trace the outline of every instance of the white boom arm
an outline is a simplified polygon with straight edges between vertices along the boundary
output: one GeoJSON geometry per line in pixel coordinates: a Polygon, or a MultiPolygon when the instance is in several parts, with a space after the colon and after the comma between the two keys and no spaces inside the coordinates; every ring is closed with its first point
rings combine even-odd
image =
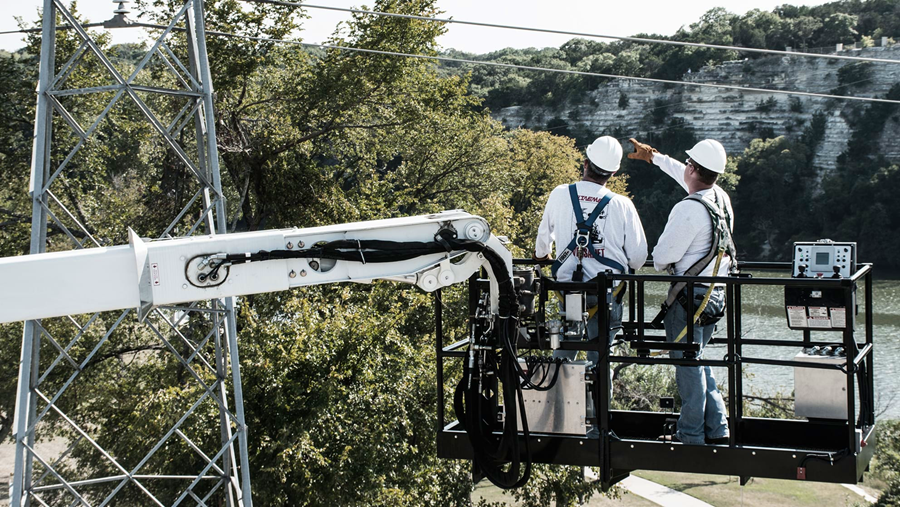
{"type": "Polygon", "coordinates": [[[301,286],[348,281],[361,282],[382,279],[414,284],[429,292],[467,279],[483,267],[490,271],[492,310],[497,311],[498,287],[490,267],[481,253],[454,249],[392,262],[365,262],[366,249],[361,242],[369,241],[434,243],[438,232],[450,228],[458,239],[478,242],[501,256],[508,272],[512,277],[512,255],[491,232],[484,219],[459,210],[428,215],[310,228],[298,228],[145,242],[130,231],[130,245],[13,257],[0,259],[0,323],[131,308],[137,308],[141,319],[154,307],[195,301],[278,291],[301,286]],[[300,252],[324,243],[357,241],[362,262],[321,258],[279,258],[243,263],[232,256],[248,256],[261,252],[300,252]],[[230,254],[232,261],[223,261],[230,254]]]}

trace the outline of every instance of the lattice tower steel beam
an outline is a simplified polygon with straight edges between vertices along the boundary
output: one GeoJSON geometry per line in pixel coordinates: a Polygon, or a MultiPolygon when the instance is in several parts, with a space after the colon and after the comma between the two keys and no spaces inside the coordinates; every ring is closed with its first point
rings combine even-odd
{"type": "MultiPolygon", "coordinates": [[[[86,338],[105,318],[100,314],[26,322],[24,326],[14,424],[15,460],[10,505],[21,506],[54,503],[73,505],[108,505],[128,487],[150,505],[205,505],[252,506],[247,443],[233,298],[195,303],[188,306],[155,309],[138,325],[137,312],[127,311],[114,317],[93,347],[85,347],[86,338]],[[101,425],[67,413],[63,401],[101,348],[117,341],[126,322],[157,340],[189,379],[196,383],[197,397],[168,430],[160,433],[138,463],[126,463],[100,445],[94,433],[101,425]],[[200,469],[164,475],[145,468],[163,446],[183,445],[197,455],[200,469]],[[61,457],[51,461],[35,448],[41,427],[50,417],[75,437],[61,457]],[[67,476],[66,457],[79,445],[89,446],[90,451],[104,460],[102,467],[115,472],[104,476],[76,477],[67,476]],[[213,446],[192,440],[185,424],[189,418],[198,418],[220,435],[213,446]],[[163,481],[180,494],[161,499],[152,491],[163,481]],[[74,372],[54,383],[47,380],[68,365],[74,372]],[[217,416],[205,423],[200,408],[211,404],[217,416]],[[86,357],[76,357],[82,347],[86,357]],[[42,347],[50,353],[41,358],[42,347]]],[[[218,163],[212,83],[206,45],[203,0],[187,0],[129,75],[124,75],[59,0],[44,0],[39,78],[29,194],[32,200],[31,254],[48,251],[48,225],[66,236],[75,249],[105,246],[103,240],[92,235],[90,225],[77,217],[53,191],[76,163],[72,163],[121,99],[131,100],[143,118],[196,183],[196,191],[166,229],[155,235],[160,239],[205,234],[226,234],[228,222],[218,163]],[[114,92],[113,98],[86,129],[65,106],[64,98],[114,92]],[[66,88],[66,81],[87,56],[95,58],[115,84],[90,88],[66,88]],[[185,100],[180,112],[166,124],[139,94],[160,94],[185,100]],[[79,45],[57,72],[57,16],[77,33],[79,45]],[[155,55],[162,62],[177,86],[147,86],[138,77],[155,55]],[[72,130],[78,141],[66,154],[54,134],[54,120],[72,130]],[[177,34],[186,37],[187,66],[181,61],[168,43],[177,34]],[[194,120],[193,143],[184,142],[184,129],[194,120]]],[[[111,26],[128,26],[121,3],[111,26]]]]}

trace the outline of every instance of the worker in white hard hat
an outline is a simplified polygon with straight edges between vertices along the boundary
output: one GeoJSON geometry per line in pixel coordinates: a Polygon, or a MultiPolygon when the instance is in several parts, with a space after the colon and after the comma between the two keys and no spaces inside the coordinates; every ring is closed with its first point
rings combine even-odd
{"type": "MultiPolygon", "coordinates": [[[[734,243],[731,236],[734,215],[729,196],[716,182],[718,177],[725,172],[727,157],[723,146],[716,140],[703,140],[687,151],[688,157],[684,164],[634,139],[630,139],[636,150],[627,157],[654,164],[671,177],[689,194],[672,208],[664,230],[652,252],[655,269],[677,275],[709,277],[714,276],[728,276],[736,262],[734,243]]],[[[676,433],[665,438],[687,444],[727,444],[729,435],[725,405],[709,366],[676,365],[676,379],[682,405],[676,433]]],[[[668,342],[700,345],[697,350],[669,350],[670,357],[677,360],[700,358],[713,333],[716,321],[725,314],[724,284],[707,285],[696,283],[692,292],[693,304],[689,304],[686,282],[676,282],[671,286],[658,320],[664,320],[668,342]],[[687,336],[687,309],[690,305],[693,313],[693,336],[687,336]]]]}
{"type": "MultiPolygon", "coordinates": [[[[640,268],[648,256],[648,247],[641,221],[631,200],[606,188],[606,184],[620,168],[623,152],[620,142],[611,136],[604,136],[595,140],[586,150],[581,181],[556,187],[549,196],[537,234],[534,256],[536,260],[550,260],[551,245],[555,245],[555,261],[551,270],[558,281],[590,281],[603,271],[619,274],[640,268]]],[[[616,292],[619,301],[613,302],[610,314],[610,343],[621,326],[622,314],[621,299],[625,285],[622,281],[616,292]]],[[[587,322],[587,339],[594,339],[599,336],[597,312],[587,322]]],[[[575,358],[577,351],[557,350],[553,357],[575,358]]],[[[597,296],[589,296],[585,304],[589,308],[597,306],[597,296]]],[[[587,359],[597,365],[599,357],[597,352],[590,352],[587,359]]]]}

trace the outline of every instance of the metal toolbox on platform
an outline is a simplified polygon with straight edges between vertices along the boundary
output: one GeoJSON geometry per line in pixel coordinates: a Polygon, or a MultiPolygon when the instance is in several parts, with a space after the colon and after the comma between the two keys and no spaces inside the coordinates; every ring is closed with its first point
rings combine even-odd
{"type": "MultiPolygon", "coordinates": [[[[532,389],[522,389],[526,415],[530,432],[539,433],[586,435],[591,427],[587,419],[594,417],[589,384],[585,377],[591,363],[586,361],[576,361],[562,364],[556,382],[552,388],[546,391],[540,391],[532,389]]],[[[553,376],[557,365],[544,363],[537,365],[531,375],[532,381],[536,383],[545,377],[548,383],[553,376]]],[[[521,417],[518,419],[518,430],[522,431],[521,417]]],[[[520,360],[520,364],[524,365],[524,361],[520,360]]],[[[518,408],[518,402],[513,404],[518,408]]],[[[506,402],[507,407],[512,404],[506,402]]]]}
{"type": "MultiPolygon", "coordinates": [[[[847,419],[847,375],[840,370],[819,369],[794,367],[795,414],[800,417],[830,419],[847,419]]],[[[827,354],[821,354],[818,346],[810,349],[805,349],[795,356],[794,361],[837,365],[845,363],[847,358],[839,353],[835,354],[835,348],[826,346],[827,354]]]]}

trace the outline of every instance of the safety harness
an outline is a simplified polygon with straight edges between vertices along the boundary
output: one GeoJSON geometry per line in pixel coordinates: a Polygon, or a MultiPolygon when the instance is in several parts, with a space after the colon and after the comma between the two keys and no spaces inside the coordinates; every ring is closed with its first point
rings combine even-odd
{"type": "Polygon", "coordinates": [[[576,254],[578,265],[571,281],[582,282],[583,275],[582,259],[588,254],[602,264],[625,273],[627,269],[616,261],[600,255],[593,247],[590,238],[590,233],[595,222],[612,198],[613,194],[609,193],[601,199],[589,216],[585,219],[579,200],[576,184],[572,184],[568,187],[574,214],[577,220],[575,236],[562,252],[558,256],[550,269],[555,278],[558,270],[572,254],[576,254]]]}
{"type": "MultiPolygon", "coordinates": [[[[616,269],[623,273],[634,273],[631,269],[626,270],[623,265],[596,252],[590,240],[590,233],[594,224],[613,197],[611,192],[604,196],[589,215],[585,219],[580,203],[576,184],[571,184],[568,188],[571,202],[576,219],[576,230],[574,238],[558,256],[551,267],[551,273],[555,278],[559,269],[571,255],[575,253],[578,264],[572,278],[573,282],[581,282],[583,278],[583,271],[582,260],[587,254],[605,266],[616,269]]],[[[614,291],[612,296],[617,302],[621,301],[626,285],[623,281],[614,291]]],[[[589,319],[593,317],[594,313],[599,309],[599,305],[588,309],[589,319]]],[[[557,296],[562,300],[563,296],[557,292],[557,296]]]]}
{"type": "MultiPolygon", "coordinates": [[[[715,203],[711,203],[698,193],[691,194],[683,199],[701,203],[708,211],[712,225],[712,243],[709,252],[685,271],[684,276],[696,276],[714,261],[713,276],[717,276],[722,259],[727,252],[732,260],[730,271],[734,272],[737,267],[736,250],[730,226],[731,218],[724,203],[724,199],[720,198],[714,187],[712,190],[715,203]]],[[[660,312],[653,320],[653,324],[657,326],[661,324],[669,308],[677,301],[687,310],[688,306],[687,301],[688,296],[684,290],[688,282],[681,281],[672,284],[660,312]]],[[[697,309],[693,317],[693,322],[697,324],[707,305],[715,286],[711,283],[703,299],[697,309]]],[[[675,342],[681,341],[686,334],[687,326],[676,337],[675,342]]],[[[719,319],[716,318],[702,324],[709,324],[719,319]]]]}

